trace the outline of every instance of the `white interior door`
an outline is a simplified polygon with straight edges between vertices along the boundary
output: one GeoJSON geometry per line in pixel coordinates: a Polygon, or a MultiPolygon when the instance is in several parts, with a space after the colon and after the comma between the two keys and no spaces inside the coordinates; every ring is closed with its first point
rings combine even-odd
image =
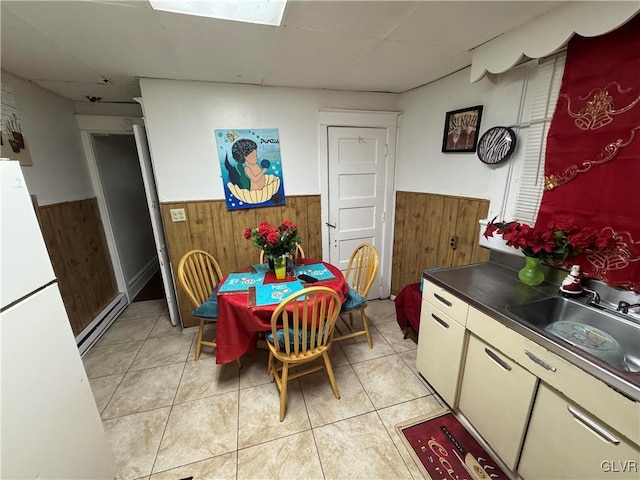
{"type": "Polygon", "coordinates": [[[172,325],[178,325],[180,318],[166,242],[164,232],[160,207],[151,160],[146,134],[144,127],[137,125],[133,125],[133,130],[135,138],[147,200],[155,242],[158,254],[158,258],[167,302],[172,325]]]}
{"type": "MultiPolygon", "coordinates": [[[[330,262],[345,272],[350,257],[354,249],[363,242],[373,243],[381,256],[384,236],[387,147],[387,132],[386,128],[342,127],[328,127],[329,201],[329,220],[330,262]]],[[[378,276],[369,294],[369,298],[379,298],[381,293],[381,276],[382,268],[378,268],[378,276]]]]}

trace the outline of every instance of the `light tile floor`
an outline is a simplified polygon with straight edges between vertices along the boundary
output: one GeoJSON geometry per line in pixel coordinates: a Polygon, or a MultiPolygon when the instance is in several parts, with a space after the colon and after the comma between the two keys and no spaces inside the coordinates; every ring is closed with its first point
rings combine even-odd
{"type": "Polygon", "coordinates": [[[389,300],[371,301],[367,309],[375,347],[369,349],[364,336],[333,343],[331,358],[342,399],[335,399],[325,372],[320,372],[290,382],[286,419],[282,423],[278,420],[279,392],[266,371],[267,351],[259,350],[242,358],[242,370],[236,364],[216,365],[213,350],[205,347],[199,361],[193,361],[195,332],[184,333],[179,327],[172,327],[163,301],[138,302],[131,305],[84,358],[84,363],[117,465],[120,479],[244,479],[281,478],[329,479],[364,478],[368,479],[423,478],[394,429],[396,424],[441,408],[442,403],[418,374],[415,367],[416,345],[411,339],[405,339],[396,322],[394,303],[389,300]]]}

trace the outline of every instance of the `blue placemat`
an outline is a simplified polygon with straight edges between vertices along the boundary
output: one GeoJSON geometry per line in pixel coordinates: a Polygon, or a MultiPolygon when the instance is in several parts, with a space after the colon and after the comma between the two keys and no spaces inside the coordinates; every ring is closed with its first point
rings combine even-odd
{"type": "Polygon", "coordinates": [[[260,263],[262,264],[257,264],[253,265],[253,267],[257,273],[261,273],[263,274],[267,272],[270,269],[267,263],[260,263]]]}
{"type": "Polygon", "coordinates": [[[325,265],[321,263],[305,265],[298,265],[294,267],[294,272],[296,275],[305,274],[313,277],[319,280],[327,280],[335,278],[333,274],[325,265]]]}
{"type": "Polygon", "coordinates": [[[294,282],[274,283],[263,285],[256,285],[256,306],[270,305],[279,303],[290,295],[304,288],[300,281],[292,281],[294,282]]]}
{"type": "Polygon", "coordinates": [[[264,273],[259,272],[257,273],[243,272],[245,273],[230,273],[224,283],[219,287],[218,293],[230,292],[247,291],[249,287],[260,285],[264,277],[264,273]]]}

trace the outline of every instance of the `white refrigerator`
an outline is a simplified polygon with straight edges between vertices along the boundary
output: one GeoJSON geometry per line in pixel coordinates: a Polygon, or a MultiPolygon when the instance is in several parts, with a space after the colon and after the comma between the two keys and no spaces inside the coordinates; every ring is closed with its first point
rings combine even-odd
{"type": "Polygon", "coordinates": [[[0,160],[0,479],[114,479],[116,472],[114,461],[64,306],[53,270],[19,163],[15,161],[0,160]]]}

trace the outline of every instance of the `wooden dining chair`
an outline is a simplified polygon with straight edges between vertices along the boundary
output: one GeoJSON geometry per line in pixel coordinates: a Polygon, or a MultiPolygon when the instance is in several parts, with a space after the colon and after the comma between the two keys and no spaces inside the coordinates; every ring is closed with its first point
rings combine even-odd
{"type": "MultiPolygon", "coordinates": [[[[181,258],[177,270],[179,283],[196,309],[192,313],[200,320],[196,343],[195,360],[199,359],[202,346],[209,346],[216,348],[216,340],[209,341],[203,340],[204,327],[205,323],[217,323],[218,311],[217,299],[215,290],[223,276],[218,263],[212,255],[205,251],[196,249],[188,252],[181,258]]],[[[237,366],[241,366],[239,359],[237,366]]]]}
{"type": "Polygon", "coordinates": [[[373,347],[371,336],[365,311],[367,304],[367,296],[376,276],[379,264],[379,257],[376,249],[371,243],[362,243],[355,249],[350,258],[345,275],[345,279],[349,286],[349,290],[346,295],[346,300],[341,309],[340,317],[349,333],[341,334],[340,327],[336,327],[337,332],[336,341],[342,340],[362,335],[366,335],[369,348],[373,347]],[[361,317],[362,325],[361,329],[354,328],[353,317],[354,312],[359,312],[361,317]],[[343,317],[348,314],[348,321],[343,317]]]}
{"type": "Polygon", "coordinates": [[[329,355],[335,325],[341,306],[341,300],[338,294],[326,287],[309,287],[291,295],[281,302],[271,316],[271,331],[266,335],[267,345],[269,349],[268,372],[272,373],[280,393],[280,422],[284,420],[286,409],[287,385],[290,380],[324,369],[328,375],[335,397],[340,398],[329,355]],[[296,368],[294,372],[290,371],[291,367],[298,367],[321,359],[322,363],[311,366],[304,369],[296,368]]]}
{"type": "MultiPolygon", "coordinates": [[[[305,253],[300,244],[296,244],[296,248],[293,255],[293,259],[294,261],[298,259],[299,258],[305,258],[305,253]]],[[[265,261],[265,255],[264,250],[260,250],[260,254],[259,263],[264,263],[265,261]]]]}

